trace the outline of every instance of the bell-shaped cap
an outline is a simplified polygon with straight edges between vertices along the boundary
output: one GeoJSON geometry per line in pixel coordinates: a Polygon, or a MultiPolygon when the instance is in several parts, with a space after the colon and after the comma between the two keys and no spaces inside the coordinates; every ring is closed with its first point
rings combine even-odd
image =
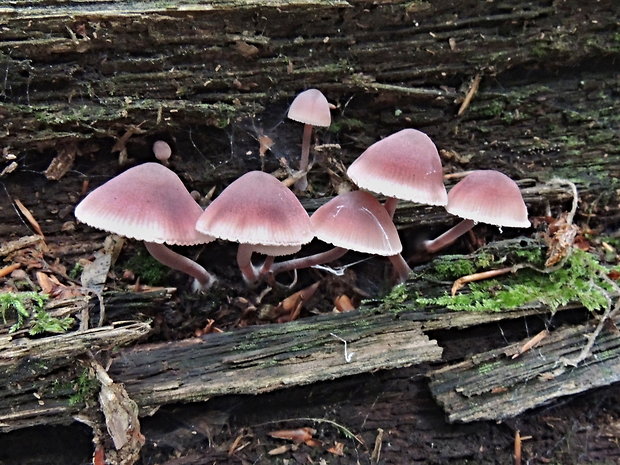
{"type": "Polygon", "coordinates": [[[361,188],[395,198],[431,205],[447,205],[447,195],[443,180],[443,175],[441,161],[436,146],[428,136],[422,132],[414,129],[404,129],[389,136],[371,145],[353,162],[347,170],[347,174],[352,181],[361,188]]]}
{"type": "Polygon", "coordinates": [[[203,210],[191,196],[180,179],[174,172],[158,163],[146,163],[131,168],[111,179],[93,191],[79,203],[75,210],[75,215],[78,220],[93,227],[130,238],[156,243],[165,243],[175,245],[192,245],[211,242],[214,238],[197,232],[193,226],[203,210]]]}
{"type": "Polygon", "coordinates": [[[272,175],[259,171],[253,171],[245,174],[226,187],[216,199],[209,205],[196,222],[196,230],[222,239],[247,244],[270,246],[296,246],[310,242],[313,237],[308,214],[292,191],[286,187],[272,175]]]}
{"type": "Polygon", "coordinates": [[[335,246],[366,253],[385,256],[390,256],[398,254],[402,251],[402,245],[397,230],[385,208],[369,192],[355,191],[338,195],[317,209],[310,218],[316,237],[335,246]]]}
{"type": "Polygon", "coordinates": [[[329,103],[324,95],[317,89],[309,89],[302,92],[296,96],[291,105],[288,112],[288,118],[306,124],[314,126],[328,127],[331,123],[331,116],[329,103]]]}
{"type": "Polygon", "coordinates": [[[500,172],[493,170],[480,170],[472,172],[466,176],[451,189],[448,195],[448,202],[446,209],[449,213],[466,219],[498,226],[515,227],[521,227],[526,228],[530,226],[527,209],[518,186],[512,179],[500,172]]]}

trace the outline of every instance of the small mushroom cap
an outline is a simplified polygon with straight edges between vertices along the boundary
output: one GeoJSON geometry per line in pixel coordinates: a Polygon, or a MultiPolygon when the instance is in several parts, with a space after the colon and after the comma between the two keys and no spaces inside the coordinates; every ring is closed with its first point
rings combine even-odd
{"type": "Polygon", "coordinates": [[[375,143],[366,149],[350,166],[347,171],[349,178],[361,188],[395,198],[431,205],[447,205],[447,195],[443,180],[443,175],[441,161],[436,146],[428,136],[422,132],[414,129],[404,129],[389,136],[375,143]]]}
{"type": "Polygon", "coordinates": [[[480,170],[471,172],[454,186],[448,194],[448,202],[446,209],[449,213],[466,219],[498,226],[515,227],[530,227],[527,209],[518,186],[512,179],[500,172],[493,170],[480,170]]]}
{"type": "Polygon", "coordinates": [[[206,209],[196,223],[196,230],[226,240],[247,244],[274,246],[297,246],[312,241],[313,235],[308,214],[294,194],[272,175],[259,171],[253,171],[243,175],[228,186],[221,193],[206,209]]]}
{"type": "Polygon", "coordinates": [[[150,242],[177,245],[193,245],[213,241],[213,237],[198,233],[194,228],[195,222],[202,213],[202,209],[191,196],[180,179],[173,171],[158,163],[145,163],[129,169],[98,187],[79,203],[75,210],[75,215],[78,220],[90,226],[127,237],[150,242]]]}
{"type": "Polygon", "coordinates": [[[161,140],[157,140],[152,147],[153,152],[156,158],[161,161],[167,161],[171,157],[172,151],[170,145],[166,142],[161,140]]]}
{"type": "Polygon", "coordinates": [[[310,218],[316,237],[335,246],[366,253],[385,256],[390,256],[398,254],[402,251],[402,245],[395,226],[386,210],[370,193],[362,191],[355,191],[338,195],[317,209],[310,218]]]}
{"type": "Polygon", "coordinates": [[[309,89],[302,92],[296,96],[291,105],[288,112],[288,118],[305,124],[309,124],[313,126],[328,127],[331,123],[331,116],[329,103],[324,95],[317,89],[309,89]]]}

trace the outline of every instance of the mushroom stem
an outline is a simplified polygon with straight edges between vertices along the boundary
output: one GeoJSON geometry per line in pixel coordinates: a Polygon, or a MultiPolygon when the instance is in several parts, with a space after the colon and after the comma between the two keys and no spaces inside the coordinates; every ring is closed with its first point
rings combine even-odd
{"type": "Polygon", "coordinates": [[[341,257],[347,253],[348,249],[339,247],[335,247],[327,251],[315,254],[310,256],[293,259],[278,263],[274,263],[268,271],[273,276],[283,272],[304,268],[308,268],[317,265],[330,262],[341,257]]]}
{"type": "Polygon", "coordinates": [[[404,259],[400,253],[396,255],[390,256],[388,258],[392,264],[396,272],[397,276],[398,284],[405,282],[408,278],[412,270],[404,259]]]}
{"type": "Polygon", "coordinates": [[[384,207],[390,216],[390,218],[393,218],[396,209],[399,201],[400,200],[394,197],[388,197],[384,203],[384,207]]]}
{"type": "Polygon", "coordinates": [[[261,277],[266,275],[268,274],[270,269],[273,265],[276,256],[268,255],[265,259],[261,267],[260,268],[260,273],[259,273],[261,277]]]}
{"type": "Polygon", "coordinates": [[[217,279],[203,267],[192,260],[173,251],[163,244],[145,241],[144,243],[147,250],[151,255],[155,259],[166,266],[175,270],[180,271],[194,278],[199,285],[195,287],[199,290],[208,290],[217,279]]]}
{"type": "Polygon", "coordinates": [[[428,253],[435,253],[451,244],[462,235],[473,228],[477,222],[469,219],[464,219],[456,225],[433,240],[428,240],[424,242],[424,247],[428,253]]]}
{"type": "MultiPolygon", "coordinates": [[[[305,124],[303,133],[301,154],[299,168],[299,172],[304,172],[307,170],[309,163],[309,157],[311,137],[313,126],[309,124],[305,124]]],[[[307,188],[308,184],[307,180],[307,176],[305,173],[300,179],[296,181],[295,186],[298,190],[304,192],[307,188]]]]}
{"type": "Polygon", "coordinates": [[[253,265],[251,260],[253,252],[253,244],[248,244],[240,243],[237,252],[237,262],[245,282],[249,285],[253,285],[257,283],[261,276],[260,269],[253,265]]]}

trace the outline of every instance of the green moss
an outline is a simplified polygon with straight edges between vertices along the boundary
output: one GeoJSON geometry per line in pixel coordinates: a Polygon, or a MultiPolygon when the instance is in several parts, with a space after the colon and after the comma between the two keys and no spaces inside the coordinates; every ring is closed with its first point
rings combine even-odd
{"type": "Polygon", "coordinates": [[[70,271],[69,270],[68,276],[74,280],[79,279],[83,271],[83,267],[80,263],[76,262],[75,264],[70,271]]]}
{"type": "Polygon", "coordinates": [[[478,373],[481,375],[487,374],[491,372],[502,365],[501,361],[497,361],[495,362],[487,363],[483,364],[478,367],[478,373]]]}
{"type": "Polygon", "coordinates": [[[151,286],[155,286],[163,284],[170,269],[165,266],[156,260],[144,249],[141,249],[125,263],[124,267],[131,270],[138,276],[143,283],[151,286]]]}
{"type": "Polygon", "coordinates": [[[392,288],[389,294],[384,297],[383,302],[388,308],[397,309],[402,308],[403,304],[410,298],[409,294],[408,289],[405,283],[396,285],[392,288]]]}
{"type": "Polygon", "coordinates": [[[506,106],[506,104],[500,100],[496,99],[483,105],[475,106],[470,109],[475,112],[482,117],[494,117],[498,116],[502,114],[506,106]]]}
{"type": "Polygon", "coordinates": [[[340,118],[335,121],[330,125],[328,130],[334,133],[338,133],[344,130],[361,129],[365,127],[365,124],[361,120],[353,118],[340,118]]]}
{"type": "Polygon", "coordinates": [[[434,263],[434,268],[432,272],[436,277],[438,279],[445,280],[456,279],[461,276],[468,275],[476,272],[476,267],[472,259],[468,258],[459,258],[462,256],[445,256],[434,263]]]}
{"type": "Polygon", "coordinates": [[[72,385],[73,394],[69,398],[69,405],[74,406],[86,403],[89,399],[93,398],[99,389],[99,384],[92,372],[85,368],[73,382],[72,385]]]}
{"type": "Polygon", "coordinates": [[[611,291],[608,284],[600,278],[600,273],[608,273],[609,269],[600,264],[596,256],[575,248],[563,267],[550,273],[544,273],[531,269],[524,269],[503,279],[494,279],[471,283],[468,292],[463,292],[451,297],[447,292],[437,297],[418,297],[414,303],[423,306],[439,306],[458,311],[499,311],[532,305],[546,304],[553,312],[559,307],[575,301],[592,311],[604,308],[607,304],[606,293],[611,291]]]}
{"type": "Polygon", "coordinates": [[[29,320],[30,325],[29,334],[34,335],[47,332],[54,333],[60,333],[65,332],[72,326],[75,321],[72,317],[57,318],[48,313],[44,307],[45,302],[48,298],[47,295],[34,292],[10,293],[0,293],[0,316],[5,324],[7,323],[7,318],[15,318],[15,322],[9,329],[9,334],[27,326],[29,320]]]}

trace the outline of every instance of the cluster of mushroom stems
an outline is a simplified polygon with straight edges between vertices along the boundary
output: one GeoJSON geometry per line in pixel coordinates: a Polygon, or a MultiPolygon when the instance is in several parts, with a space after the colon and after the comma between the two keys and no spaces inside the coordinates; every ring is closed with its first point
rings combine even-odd
{"type": "MultiPolygon", "coordinates": [[[[455,227],[433,240],[423,243],[427,252],[434,253],[449,245],[479,222],[508,227],[529,227],[527,210],[517,184],[499,171],[482,170],[469,173],[447,193],[444,185],[441,161],[436,146],[427,135],[415,129],[404,129],[382,139],[368,147],[348,168],[347,175],[361,190],[340,194],[325,203],[309,216],[294,193],[271,174],[260,171],[246,173],[232,183],[203,211],[174,172],[159,163],[148,162],[129,169],[94,190],[76,206],[75,215],[78,220],[99,229],[143,241],[152,256],[165,265],[194,277],[194,290],[208,290],[216,278],[196,262],[171,250],[166,245],[197,245],[220,239],[238,243],[237,262],[245,283],[252,285],[283,272],[311,267],[336,260],[350,250],[388,257],[394,268],[398,283],[405,281],[411,270],[401,255],[402,245],[392,218],[399,199],[430,205],[444,206],[449,213],[464,218],[455,227]],[[333,245],[332,249],[310,256],[275,262],[275,257],[294,254],[315,238],[333,245]],[[255,252],[267,257],[260,266],[254,265],[251,258],[255,252]],[[371,193],[385,195],[388,200],[382,205],[371,193]]],[[[329,126],[331,122],[330,105],[319,90],[310,89],[298,95],[291,105],[287,116],[304,124],[299,170],[301,175],[294,188],[300,191],[306,190],[312,130],[313,126],[329,126]]],[[[152,148],[160,161],[170,158],[170,147],[159,141],[152,148]]]]}

